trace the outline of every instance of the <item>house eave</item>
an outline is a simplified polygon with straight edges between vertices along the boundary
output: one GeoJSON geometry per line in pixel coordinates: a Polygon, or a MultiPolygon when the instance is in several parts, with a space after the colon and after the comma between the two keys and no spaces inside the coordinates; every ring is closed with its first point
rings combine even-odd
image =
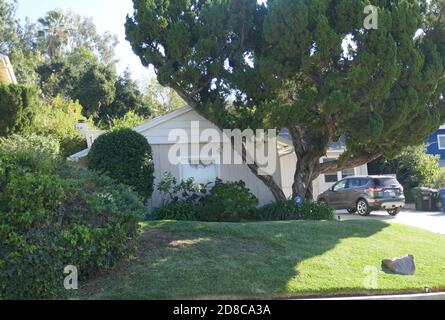
{"type": "Polygon", "coordinates": [[[3,82],[7,84],[17,84],[17,81],[12,66],[8,57],[0,54],[0,82],[3,82]]]}

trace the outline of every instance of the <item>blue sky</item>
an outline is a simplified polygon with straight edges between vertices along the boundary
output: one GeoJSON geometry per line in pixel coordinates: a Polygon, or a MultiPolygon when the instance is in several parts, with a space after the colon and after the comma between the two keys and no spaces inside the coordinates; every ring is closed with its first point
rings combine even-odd
{"type": "Polygon", "coordinates": [[[45,15],[46,12],[55,8],[70,9],[78,13],[83,16],[92,17],[100,33],[107,31],[117,35],[120,43],[116,48],[116,53],[120,61],[118,65],[118,71],[121,72],[127,67],[129,67],[135,79],[141,82],[145,82],[146,78],[153,77],[153,73],[142,66],[138,57],[133,53],[129,43],[125,39],[125,32],[124,25],[127,14],[132,14],[133,10],[132,0],[37,0],[18,0],[18,16],[23,23],[27,16],[34,22],[39,18],[45,15]]]}

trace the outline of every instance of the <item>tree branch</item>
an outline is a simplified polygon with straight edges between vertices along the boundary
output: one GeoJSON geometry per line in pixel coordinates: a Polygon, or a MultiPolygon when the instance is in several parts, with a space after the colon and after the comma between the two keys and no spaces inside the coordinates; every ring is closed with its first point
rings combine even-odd
{"type": "Polygon", "coordinates": [[[356,167],[364,165],[377,159],[382,156],[383,152],[377,152],[372,154],[363,154],[359,156],[354,157],[348,160],[342,159],[337,160],[323,163],[320,163],[318,167],[318,171],[322,174],[330,172],[334,172],[356,167]]]}

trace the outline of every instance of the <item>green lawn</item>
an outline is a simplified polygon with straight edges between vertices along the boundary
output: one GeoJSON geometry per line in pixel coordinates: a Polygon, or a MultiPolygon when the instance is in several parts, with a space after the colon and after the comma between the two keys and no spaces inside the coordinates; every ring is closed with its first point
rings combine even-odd
{"type": "Polygon", "coordinates": [[[445,237],[414,228],[396,224],[388,224],[378,221],[313,222],[305,221],[237,224],[178,222],[147,222],[143,226],[143,236],[138,255],[131,261],[106,274],[101,275],[86,284],[81,284],[80,297],[96,299],[161,299],[202,298],[206,299],[255,298],[277,298],[311,296],[421,292],[426,285],[434,290],[445,289],[445,237]],[[416,276],[403,276],[385,273],[381,269],[382,258],[401,256],[409,253],[415,255],[417,266],[416,276]],[[366,290],[363,283],[367,274],[364,270],[367,265],[378,267],[378,290],[366,290]]]}

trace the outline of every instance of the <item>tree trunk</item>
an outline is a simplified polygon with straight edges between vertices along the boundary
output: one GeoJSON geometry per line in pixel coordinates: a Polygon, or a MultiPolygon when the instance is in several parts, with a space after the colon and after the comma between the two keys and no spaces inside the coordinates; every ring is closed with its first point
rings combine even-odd
{"type": "Polygon", "coordinates": [[[319,168],[320,160],[327,152],[330,140],[329,136],[323,136],[319,137],[314,142],[310,137],[309,132],[303,127],[296,127],[290,130],[297,160],[296,167],[292,189],[293,193],[293,198],[300,197],[308,201],[313,201],[314,196],[313,191],[313,182],[321,173],[319,168]]]}
{"type": "Polygon", "coordinates": [[[292,188],[293,194],[293,198],[300,197],[305,200],[312,201],[314,197],[313,192],[313,181],[319,176],[319,172],[316,171],[317,163],[321,157],[317,156],[314,156],[310,154],[301,155],[297,154],[296,172],[295,172],[293,185],[292,188]]]}
{"type": "Polygon", "coordinates": [[[311,139],[309,132],[305,128],[299,127],[290,130],[297,159],[296,168],[292,190],[293,192],[293,198],[300,197],[309,201],[314,201],[313,188],[313,181],[323,174],[330,172],[340,171],[344,169],[354,168],[368,163],[378,158],[383,154],[383,150],[376,150],[372,153],[364,153],[350,157],[342,157],[334,161],[320,163],[320,159],[326,155],[333,135],[334,130],[329,130],[323,135],[311,139]]]}

